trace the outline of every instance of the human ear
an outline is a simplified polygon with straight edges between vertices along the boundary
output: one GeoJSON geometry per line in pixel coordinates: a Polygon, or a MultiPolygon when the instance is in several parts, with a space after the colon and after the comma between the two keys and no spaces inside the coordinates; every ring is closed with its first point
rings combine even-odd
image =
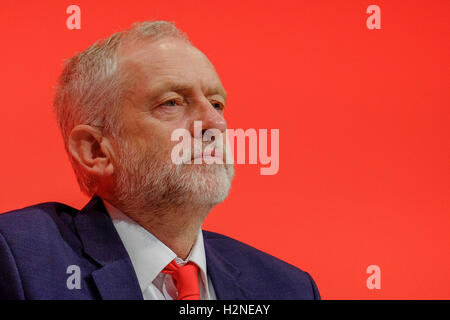
{"type": "Polygon", "coordinates": [[[112,149],[109,139],[103,136],[100,130],[89,125],[83,125],[78,125],[73,128],[69,137],[68,145],[70,153],[75,160],[89,173],[96,176],[110,176],[113,172],[113,165],[111,161],[112,149]]]}

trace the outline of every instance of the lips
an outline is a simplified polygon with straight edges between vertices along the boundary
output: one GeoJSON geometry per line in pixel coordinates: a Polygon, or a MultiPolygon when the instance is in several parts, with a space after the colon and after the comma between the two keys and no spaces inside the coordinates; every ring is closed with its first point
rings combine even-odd
{"type": "MultiPolygon", "coordinates": [[[[190,159],[193,160],[199,158],[218,158],[215,154],[215,148],[211,148],[213,149],[209,152],[209,150],[204,151],[202,154],[193,154],[192,158],[190,159]]],[[[205,149],[211,149],[206,147],[205,147],[205,149]]]]}

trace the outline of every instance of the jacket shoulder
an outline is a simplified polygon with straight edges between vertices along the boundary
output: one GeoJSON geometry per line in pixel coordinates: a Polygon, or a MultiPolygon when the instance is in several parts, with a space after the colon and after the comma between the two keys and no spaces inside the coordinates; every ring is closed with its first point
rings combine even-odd
{"type": "Polygon", "coordinates": [[[299,274],[304,274],[305,272],[299,268],[292,265],[269,254],[233,238],[217,233],[209,231],[204,231],[206,241],[216,249],[220,249],[220,252],[225,255],[232,255],[236,257],[232,259],[238,261],[244,258],[244,260],[250,260],[255,263],[257,262],[274,265],[274,266],[291,271],[299,272],[299,274]]]}
{"type": "MultiPolygon", "coordinates": [[[[243,273],[248,274],[249,278],[254,279],[253,287],[258,287],[261,292],[265,292],[279,288],[283,288],[283,295],[288,299],[296,299],[299,297],[303,297],[307,299],[320,299],[320,295],[317,288],[316,284],[309,273],[297,267],[271,255],[242,242],[224,235],[209,231],[204,231],[205,242],[228,261],[233,263],[243,273]]],[[[264,295],[261,299],[267,299],[264,295]]]]}
{"type": "Polygon", "coordinates": [[[80,211],[67,205],[57,202],[46,202],[10,211],[0,214],[0,232],[6,239],[19,239],[22,241],[28,238],[35,240],[40,237],[47,237],[53,232],[61,232],[67,229],[74,231],[73,226],[73,217],[80,211]]]}
{"type": "Polygon", "coordinates": [[[21,298],[32,299],[77,299],[82,296],[92,298],[95,294],[91,280],[84,280],[82,290],[67,291],[67,268],[72,265],[76,265],[85,273],[90,274],[94,268],[93,263],[83,255],[82,245],[75,226],[75,218],[80,211],[59,202],[47,202],[34,205],[0,214],[0,300],[5,298],[17,299],[21,298]],[[7,292],[1,290],[7,282],[9,288],[7,292]]]}

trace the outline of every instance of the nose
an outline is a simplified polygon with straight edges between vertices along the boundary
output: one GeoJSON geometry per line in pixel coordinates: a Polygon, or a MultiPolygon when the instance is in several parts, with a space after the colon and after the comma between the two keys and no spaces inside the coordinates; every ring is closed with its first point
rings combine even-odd
{"type": "Polygon", "coordinates": [[[195,115],[190,126],[191,136],[197,139],[201,139],[206,131],[206,130],[211,129],[216,129],[224,133],[227,127],[226,121],[222,114],[219,110],[215,109],[208,99],[206,98],[199,102],[195,111],[195,115]],[[198,130],[194,130],[194,121],[202,121],[202,129],[199,133],[198,130]],[[202,136],[195,136],[200,134],[202,136]]]}

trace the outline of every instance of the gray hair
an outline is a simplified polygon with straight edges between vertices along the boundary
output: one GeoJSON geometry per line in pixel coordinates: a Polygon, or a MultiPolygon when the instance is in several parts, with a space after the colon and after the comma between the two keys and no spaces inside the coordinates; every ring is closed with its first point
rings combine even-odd
{"type": "Polygon", "coordinates": [[[162,38],[176,38],[190,43],[186,34],[177,28],[174,23],[163,21],[148,21],[134,23],[130,29],[116,33],[105,39],[99,40],[83,52],[78,53],[66,61],[56,87],[53,105],[59,128],[63,137],[64,145],[79,185],[82,192],[90,197],[94,194],[97,183],[96,179],[85,171],[79,163],[74,159],[69,150],[68,142],[71,131],[77,124],[86,124],[101,127],[103,134],[117,138],[121,129],[120,113],[122,104],[127,90],[127,83],[126,78],[118,69],[118,51],[123,45],[141,41],[155,41],[162,38]]]}

